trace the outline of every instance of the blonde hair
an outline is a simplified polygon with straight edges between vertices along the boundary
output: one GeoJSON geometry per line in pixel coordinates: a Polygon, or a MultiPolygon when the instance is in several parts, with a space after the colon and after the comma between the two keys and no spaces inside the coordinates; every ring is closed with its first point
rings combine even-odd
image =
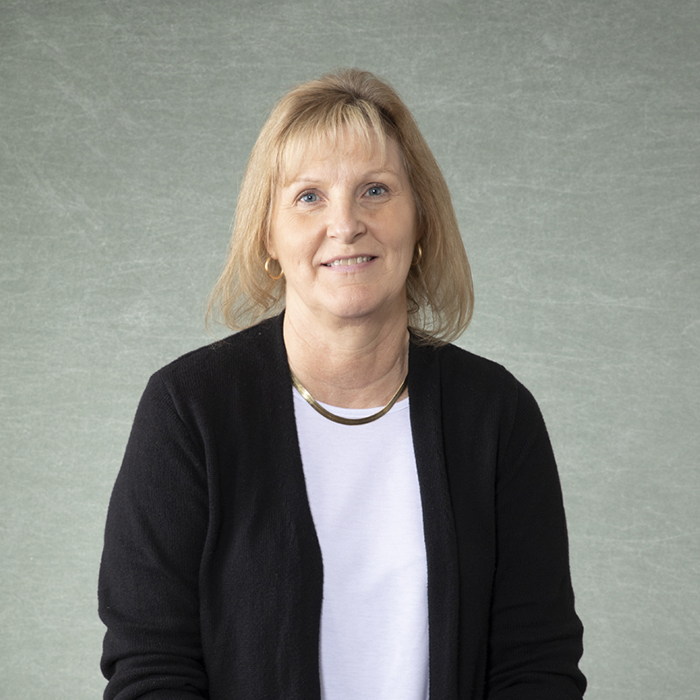
{"type": "Polygon", "coordinates": [[[207,318],[216,318],[233,330],[252,325],[280,311],[284,300],[284,277],[274,281],[265,270],[273,195],[285,174],[285,166],[291,156],[310,143],[334,140],[348,131],[362,138],[370,149],[378,143],[383,153],[387,137],[398,144],[415,202],[417,215],[417,236],[422,252],[419,263],[411,267],[406,281],[409,327],[423,343],[439,344],[453,340],[465,330],[471,318],[473,307],[473,290],[471,274],[447,184],[437,163],[411,114],[393,88],[370,73],[356,69],[337,71],[293,88],[275,106],[256,141],[241,185],[226,265],[210,297],[207,318]]]}

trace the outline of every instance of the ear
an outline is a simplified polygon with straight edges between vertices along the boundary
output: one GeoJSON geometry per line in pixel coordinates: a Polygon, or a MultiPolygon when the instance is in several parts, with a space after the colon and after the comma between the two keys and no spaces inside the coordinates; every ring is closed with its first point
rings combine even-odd
{"type": "Polygon", "coordinates": [[[265,248],[269,256],[270,256],[277,261],[277,257],[276,250],[274,244],[271,230],[271,226],[268,226],[267,234],[265,238],[265,248]]]}
{"type": "Polygon", "coordinates": [[[418,218],[416,213],[415,230],[416,235],[415,238],[415,243],[417,243],[423,238],[424,232],[424,227],[420,225],[420,220],[419,222],[418,218]]]}

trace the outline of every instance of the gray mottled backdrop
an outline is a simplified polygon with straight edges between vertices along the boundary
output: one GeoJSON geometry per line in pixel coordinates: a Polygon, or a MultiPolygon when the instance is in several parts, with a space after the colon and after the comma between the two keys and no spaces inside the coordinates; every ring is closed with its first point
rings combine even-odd
{"type": "Polygon", "coordinates": [[[97,670],[103,629],[96,615],[96,581],[106,507],[138,398],[151,371],[185,351],[209,341],[202,322],[205,301],[225,254],[236,189],[256,134],[275,99],[289,87],[340,65],[374,70],[395,85],[415,114],[447,177],[473,265],[477,299],[475,320],[460,344],[505,364],[532,389],[543,407],[560,465],[570,528],[572,569],[579,611],[586,627],[584,669],[590,678],[590,700],[696,700],[700,683],[699,347],[700,343],[700,4],[695,0],[376,0],[372,1],[182,0],[0,0],[0,192],[2,196],[0,275],[0,533],[0,697],[4,700],[98,697],[104,684],[97,670]]]}

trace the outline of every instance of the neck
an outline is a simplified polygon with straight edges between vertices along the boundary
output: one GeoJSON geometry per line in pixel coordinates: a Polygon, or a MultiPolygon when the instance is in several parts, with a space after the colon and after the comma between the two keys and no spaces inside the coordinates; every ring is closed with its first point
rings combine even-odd
{"type": "Polygon", "coordinates": [[[394,314],[386,318],[345,321],[329,324],[311,314],[306,314],[287,308],[284,319],[283,334],[290,366],[299,380],[317,401],[344,408],[369,408],[383,406],[391,399],[403,381],[408,371],[408,347],[407,314],[394,314]]]}

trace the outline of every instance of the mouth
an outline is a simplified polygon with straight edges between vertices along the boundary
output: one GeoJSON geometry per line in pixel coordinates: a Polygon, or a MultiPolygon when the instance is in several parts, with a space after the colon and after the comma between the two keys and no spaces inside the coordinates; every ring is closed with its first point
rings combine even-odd
{"type": "Polygon", "coordinates": [[[361,256],[342,258],[337,258],[331,261],[322,264],[322,266],[329,267],[338,267],[355,265],[368,262],[376,258],[376,256],[365,255],[361,256]]]}

